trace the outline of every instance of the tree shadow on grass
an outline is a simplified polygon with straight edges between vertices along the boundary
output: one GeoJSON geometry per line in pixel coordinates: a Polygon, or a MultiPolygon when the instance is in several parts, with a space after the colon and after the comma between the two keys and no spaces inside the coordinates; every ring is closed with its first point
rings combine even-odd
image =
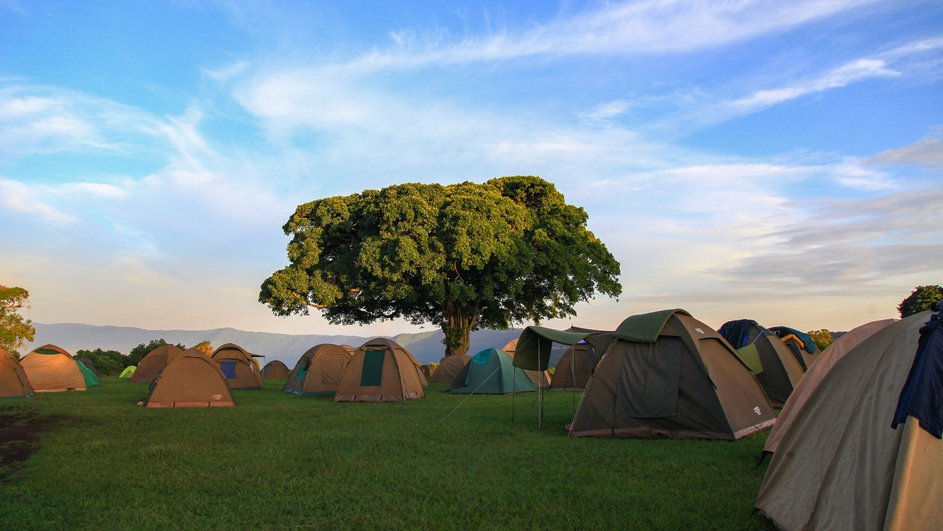
{"type": "Polygon", "coordinates": [[[68,422],[73,422],[79,419],[63,415],[42,416],[33,410],[0,412],[0,482],[5,482],[23,462],[27,460],[39,447],[40,434],[51,430],[58,426],[68,422]]]}

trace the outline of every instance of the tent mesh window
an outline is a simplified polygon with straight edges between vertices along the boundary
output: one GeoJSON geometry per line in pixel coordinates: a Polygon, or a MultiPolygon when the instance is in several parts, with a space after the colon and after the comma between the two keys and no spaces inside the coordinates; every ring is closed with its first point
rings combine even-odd
{"type": "Polygon", "coordinates": [[[59,351],[51,349],[39,348],[35,350],[36,353],[43,354],[59,354],[59,351]]]}
{"type": "Polygon", "coordinates": [[[220,367],[226,379],[236,379],[236,360],[222,360],[220,363],[220,367]]]}
{"type": "Polygon", "coordinates": [[[365,352],[360,385],[364,387],[376,387],[381,386],[383,365],[385,358],[385,350],[369,350],[365,352]]]}

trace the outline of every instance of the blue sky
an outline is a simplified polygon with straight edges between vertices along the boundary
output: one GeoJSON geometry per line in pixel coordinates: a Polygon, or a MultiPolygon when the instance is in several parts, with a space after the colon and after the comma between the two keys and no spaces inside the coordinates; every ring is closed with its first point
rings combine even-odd
{"type": "Polygon", "coordinates": [[[541,175],[589,213],[591,227],[622,264],[623,296],[580,304],[578,318],[549,324],[612,328],[629,314],[680,306],[716,328],[728,319],[753,318],[764,324],[842,330],[870,320],[896,316],[896,305],[916,285],[943,282],[943,4],[933,1],[547,2],[289,2],[209,1],[35,2],[0,0],[0,283],[30,289],[33,321],[196,329],[225,326],[275,332],[385,334],[417,329],[396,321],[361,327],[331,326],[318,316],[277,318],[256,301],[260,282],[287,263],[282,225],[299,202],[404,182],[455,182],[521,174],[541,175]]]}

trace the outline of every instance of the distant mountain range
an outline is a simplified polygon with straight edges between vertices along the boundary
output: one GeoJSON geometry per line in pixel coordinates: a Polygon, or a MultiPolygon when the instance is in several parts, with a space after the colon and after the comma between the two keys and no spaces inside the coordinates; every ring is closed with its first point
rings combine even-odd
{"type": "MultiPolygon", "coordinates": [[[[35,341],[26,347],[21,354],[44,344],[55,344],[74,354],[79,349],[93,350],[97,348],[116,351],[126,354],[137,345],[156,339],[164,339],[169,343],[193,346],[202,341],[210,341],[214,348],[226,343],[234,343],[253,353],[266,356],[265,361],[281,360],[291,367],[306,350],[320,343],[346,344],[358,347],[372,337],[337,335],[296,335],[246,331],[229,328],[202,330],[151,330],[131,327],[101,326],[67,323],[47,324],[35,323],[35,341]]],[[[438,362],[444,354],[443,332],[437,331],[396,335],[393,339],[406,348],[422,363],[438,362]]],[[[471,338],[470,355],[489,347],[499,348],[520,335],[521,330],[482,330],[474,332],[471,338]]]]}

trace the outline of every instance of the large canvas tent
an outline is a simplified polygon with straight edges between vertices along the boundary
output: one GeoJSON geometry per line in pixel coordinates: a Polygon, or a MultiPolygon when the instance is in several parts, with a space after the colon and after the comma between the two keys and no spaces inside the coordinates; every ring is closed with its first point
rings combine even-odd
{"type": "Polygon", "coordinates": [[[264,380],[275,379],[286,379],[290,377],[291,372],[285,364],[279,360],[274,360],[267,363],[262,369],[262,376],[264,380]]]}
{"type": "Polygon", "coordinates": [[[435,371],[428,380],[431,383],[445,383],[452,384],[472,358],[466,355],[450,355],[442,358],[439,363],[435,371]]]}
{"type": "Polygon", "coordinates": [[[262,387],[263,382],[258,363],[253,359],[253,355],[241,347],[232,343],[227,343],[217,348],[212,354],[212,358],[220,367],[230,389],[257,389],[262,387]]]}
{"type": "Polygon", "coordinates": [[[805,369],[784,343],[776,335],[753,320],[742,319],[725,322],[718,331],[737,351],[738,355],[756,376],[774,407],[782,407],[802,377],[805,369]]]}
{"type": "Polygon", "coordinates": [[[867,323],[845,333],[826,348],[802,378],[785,404],[780,413],[764,446],[764,452],[775,453],[779,443],[796,418],[801,418],[806,402],[816,388],[839,360],[859,344],[880,330],[894,323],[896,319],[886,319],[867,323]]]}
{"type": "Polygon", "coordinates": [[[131,377],[131,382],[145,382],[150,383],[163,369],[167,363],[168,356],[174,353],[182,352],[184,350],[174,345],[166,344],[158,347],[150,352],[140,360],[134,373],[131,377]]]}
{"type": "Polygon", "coordinates": [[[536,388],[523,370],[513,366],[513,358],[508,354],[493,348],[489,348],[475,354],[459,373],[450,387],[449,393],[464,394],[507,394],[517,392],[534,392],[536,388]]]}
{"type": "Polygon", "coordinates": [[[212,407],[231,407],[235,404],[222,372],[217,363],[203,353],[195,349],[171,353],[165,367],[152,383],[146,403],[147,408],[212,407]]]}
{"type": "Polygon", "coordinates": [[[837,361],[808,398],[801,414],[779,443],[754,506],[784,530],[807,529],[904,530],[938,528],[940,503],[943,497],[943,444],[941,440],[943,403],[938,387],[943,376],[943,327],[938,316],[925,312],[907,317],[876,332],[837,361]]]}
{"type": "Polygon", "coordinates": [[[787,346],[805,371],[814,364],[818,357],[819,352],[817,347],[809,335],[796,329],[784,326],[775,326],[768,329],[780,338],[783,343],[787,346]]]}
{"type": "Polygon", "coordinates": [[[78,364],[68,352],[55,345],[47,344],[33,350],[21,359],[20,363],[29,380],[35,392],[82,391],[86,390],[86,380],[78,364]]]}
{"type": "Polygon", "coordinates": [[[319,344],[306,351],[299,359],[282,391],[298,394],[324,396],[336,393],[342,377],[353,356],[352,352],[345,347],[332,344],[319,344]]]}
{"type": "Polygon", "coordinates": [[[521,334],[515,365],[538,370],[546,366],[552,342],[575,345],[580,339],[591,342],[604,353],[588,383],[573,420],[571,436],[671,437],[675,438],[738,439],[769,427],[775,420],[774,410],[756,379],[732,348],[717,332],[685,311],[675,309],[630,316],[612,333],[571,333],[530,326],[521,334]]]}
{"type": "Polygon", "coordinates": [[[569,347],[557,363],[550,385],[551,390],[583,390],[593,373],[599,358],[591,346],[584,341],[569,347]]]}
{"type": "Polygon", "coordinates": [[[27,376],[24,370],[15,356],[1,347],[0,348],[0,398],[27,397],[32,396],[34,392],[27,376]]]}
{"type": "Polygon", "coordinates": [[[423,384],[425,380],[421,372],[420,366],[413,356],[404,348],[391,339],[377,338],[366,342],[355,352],[343,375],[334,398],[335,401],[400,401],[424,398],[423,384]]]}

